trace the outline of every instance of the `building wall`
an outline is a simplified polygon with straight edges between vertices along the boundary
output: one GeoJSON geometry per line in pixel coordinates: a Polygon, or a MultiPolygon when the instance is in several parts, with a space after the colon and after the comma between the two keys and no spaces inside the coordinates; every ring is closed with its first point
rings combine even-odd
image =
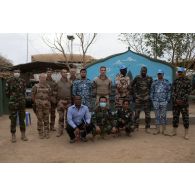
{"type": "Polygon", "coordinates": [[[107,67],[107,74],[110,79],[114,82],[116,76],[119,72],[120,68],[121,67],[119,66],[123,64],[127,66],[127,70],[130,76],[131,74],[134,79],[136,75],[140,74],[140,70],[143,65],[147,67],[148,69],[148,75],[153,77],[153,79],[157,79],[157,73],[158,69],[162,69],[164,71],[165,75],[164,77],[170,81],[172,84],[173,78],[174,80],[175,69],[171,66],[158,62],[156,62],[145,57],[135,53],[131,51],[128,51],[122,54],[118,55],[117,55],[107,59],[104,61],[99,60],[99,61],[91,65],[87,68],[87,72],[88,78],[92,80],[99,75],[99,69],[102,65],[103,66],[107,67]]]}

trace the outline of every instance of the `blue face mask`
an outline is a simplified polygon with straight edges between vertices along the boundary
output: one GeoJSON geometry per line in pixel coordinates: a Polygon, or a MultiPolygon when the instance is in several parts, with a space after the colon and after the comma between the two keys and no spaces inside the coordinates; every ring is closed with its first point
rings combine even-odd
{"type": "Polygon", "coordinates": [[[106,107],[107,103],[106,105],[106,102],[101,102],[99,103],[100,107],[106,107]]]}

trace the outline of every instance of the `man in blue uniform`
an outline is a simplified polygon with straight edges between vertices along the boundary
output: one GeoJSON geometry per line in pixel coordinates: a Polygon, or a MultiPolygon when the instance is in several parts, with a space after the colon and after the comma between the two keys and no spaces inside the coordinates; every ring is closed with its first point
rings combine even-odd
{"type": "Polygon", "coordinates": [[[166,119],[167,105],[170,100],[171,90],[171,86],[168,80],[166,79],[164,79],[164,73],[160,68],[157,73],[158,79],[154,81],[153,82],[151,88],[151,92],[150,96],[153,104],[156,120],[156,131],[152,134],[156,134],[155,135],[160,133],[160,127],[162,124],[162,134],[166,133],[166,119]]]}

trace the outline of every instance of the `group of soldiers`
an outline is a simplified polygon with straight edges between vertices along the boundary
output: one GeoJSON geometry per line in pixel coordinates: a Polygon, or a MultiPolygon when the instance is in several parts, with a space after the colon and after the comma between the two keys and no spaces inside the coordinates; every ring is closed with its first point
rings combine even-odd
{"type": "MultiPolygon", "coordinates": [[[[115,136],[119,136],[124,129],[127,136],[131,136],[133,132],[139,130],[140,116],[142,109],[145,113],[145,133],[160,134],[162,125],[162,134],[172,136],[176,135],[179,122],[180,111],[182,114],[184,127],[185,129],[184,138],[189,139],[188,133],[189,125],[189,108],[188,97],[192,89],[191,81],[185,75],[185,69],[180,67],[177,72],[177,77],[171,85],[167,79],[165,79],[163,71],[159,69],[157,73],[157,79],[153,81],[152,77],[147,75],[147,69],[144,65],[140,71],[140,75],[137,75],[132,81],[127,74],[127,67],[123,65],[120,68],[120,73],[116,76],[114,84],[106,75],[106,67],[100,66],[100,74],[92,81],[87,78],[87,69],[81,69],[79,78],[76,77],[76,72],[73,68],[69,79],[66,68],[61,70],[61,79],[56,83],[52,78],[53,69],[48,69],[46,73],[39,74],[39,83],[32,87],[32,100],[34,105],[34,109],[37,117],[37,128],[40,140],[41,139],[50,137],[50,131],[56,131],[55,127],[56,109],[59,116],[57,132],[57,137],[60,137],[66,129],[70,139],[70,143],[74,143],[78,139],[87,142],[86,135],[90,133],[94,136],[99,135],[104,139],[109,133],[115,136]],[[173,129],[166,129],[167,119],[166,121],[167,105],[172,100],[173,120],[173,129]],[[113,113],[110,108],[110,100],[113,84],[115,87],[115,110],[113,113]],[[152,105],[154,109],[156,121],[156,127],[154,131],[150,128],[151,118],[150,114],[152,105]],[[92,98],[95,98],[95,107],[92,103],[92,98]],[[135,106],[132,111],[132,104],[135,106]]],[[[25,82],[20,77],[20,70],[14,70],[14,77],[9,79],[6,85],[6,93],[9,98],[9,105],[11,125],[12,142],[16,142],[16,120],[18,114],[21,133],[21,138],[24,142],[28,140],[25,134],[25,125],[24,121],[25,117],[25,82]]]]}

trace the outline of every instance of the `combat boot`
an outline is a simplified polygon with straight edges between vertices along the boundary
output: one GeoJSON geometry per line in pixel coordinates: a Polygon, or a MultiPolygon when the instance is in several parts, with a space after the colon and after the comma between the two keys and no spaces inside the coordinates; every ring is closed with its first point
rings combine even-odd
{"type": "Polygon", "coordinates": [[[39,132],[39,137],[40,139],[44,139],[44,137],[43,132],[39,132]]]}
{"type": "Polygon", "coordinates": [[[63,135],[63,131],[62,130],[58,130],[58,132],[56,136],[57,137],[59,137],[63,135]]]}
{"type": "Polygon", "coordinates": [[[16,137],[15,133],[12,133],[12,135],[11,142],[14,143],[16,142],[16,137]]]}
{"type": "Polygon", "coordinates": [[[153,131],[153,135],[156,135],[160,133],[160,125],[156,125],[156,128],[154,132],[153,131]]]}
{"type": "Polygon", "coordinates": [[[46,131],[45,134],[45,138],[48,139],[50,138],[49,133],[49,131],[46,131]]]}
{"type": "Polygon", "coordinates": [[[149,126],[145,126],[145,131],[147,134],[151,134],[150,129],[150,127],[149,126]]]}
{"type": "Polygon", "coordinates": [[[162,134],[165,134],[166,132],[166,125],[162,125],[162,134]]]}
{"type": "Polygon", "coordinates": [[[189,139],[188,128],[185,128],[185,132],[184,139],[188,140],[189,139]]]}
{"type": "Polygon", "coordinates": [[[177,128],[175,126],[172,131],[172,132],[171,136],[176,136],[177,134],[177,128]]]}
{"type": "Polygon", "coordinates": [[[28,141],[28,138],[26,137],[25,132],[21,132],[21,140],[24,141],[28,141]]]}
{"type": "Polygon", "coordinates": [[[50,125],[50,131],[56,131],[56,128],[55,130],[54,125],[50,125]]]}

